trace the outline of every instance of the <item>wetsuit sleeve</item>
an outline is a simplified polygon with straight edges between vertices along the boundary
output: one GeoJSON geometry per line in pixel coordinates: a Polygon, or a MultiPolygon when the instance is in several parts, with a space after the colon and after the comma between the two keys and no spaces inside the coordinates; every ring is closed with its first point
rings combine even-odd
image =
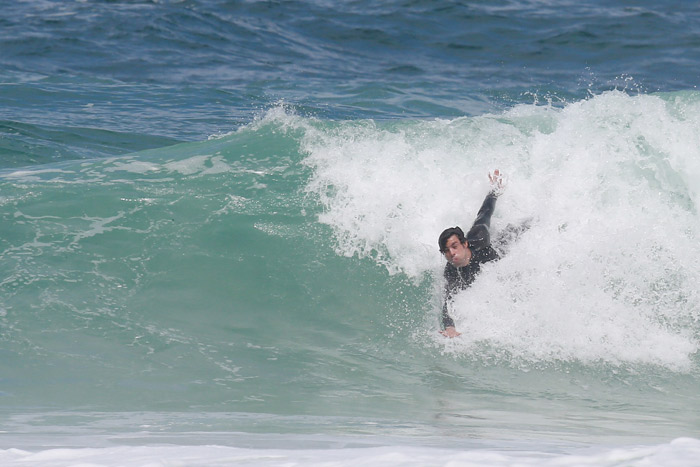
{"type": "Polygon", "coordinates": [[[443,306],[441,316],[443,329],[444,329],[448,327],[453,327],[455,326],[454,321],[449,315],[448,310],[448,300],[446,299],[443,306]]]}
{"type": "Polygon", "coordinates": [[[489,230],[491,218],[495,208],[497,197],[494,192],[489,192],[484,201],[471,228],[466,236],[470,249],[475,252],[490,245],[490,235],[489,230]]]}
{"type": "Polygon", "coordinates": [[[445,288],[445,297],[442,309],[441,318],[443,329],[449,327],[454,327],[455,325],[454,321],[450,316],[448,312],[448,303],[451,301],[453,292],[457,286],[457,284],[459,273],[456,268],[448,264],[447,264],[444,271],[444,277],[446,281],[445,288]]]}
{"type": "Polygon", "coordinates": [[[487,194],[484,200],[475,220],[473,225],[483,224],[490,228],[490,223],[491,217],[495,209],[497,197],[496,193],[492,191],[487,194]]]}

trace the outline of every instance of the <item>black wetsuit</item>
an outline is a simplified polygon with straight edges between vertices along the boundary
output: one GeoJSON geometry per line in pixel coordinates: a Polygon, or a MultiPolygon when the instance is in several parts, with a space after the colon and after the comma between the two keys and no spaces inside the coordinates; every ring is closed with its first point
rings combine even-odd
{"type": "Polygon", "coordinates": [[[481,264],[500,259],[499,253],[491,245],[489,231],[491,217],[495,209],[497,195],[491,191],[486,197],[471,228],[466,236],[472,255],[469,264],[463,267],[457,267],[448,262],[444,270],[444,276],[446,280],[445,299],[442,311],[442,327],[454,327],[454,322],[448,312],[448,304],[455,293],[470,286],[475,279],[481,268],[481,264]]]}

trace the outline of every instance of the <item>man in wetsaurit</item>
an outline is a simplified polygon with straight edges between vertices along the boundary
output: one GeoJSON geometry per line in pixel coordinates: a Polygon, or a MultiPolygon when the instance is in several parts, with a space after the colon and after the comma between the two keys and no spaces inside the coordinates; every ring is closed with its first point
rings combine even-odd
{"type": "Polygon", "coordinates": [[[498,169],[488,176],[492,186],[484,201],[471,228],[465,236],[461,228],[457,227],[448,228],[442,232],[438,240],[440,251],[448,261],[443,272],[446,280],[445,299],[442,311],[442,335],[452,338],[462,334],[456,330],[454,322],[448,312],[448,306],[454,294],[470,286],[475,279],[481,268],[481,264],[499,259],[499,255],[491,245],[489,228],[491,217],[494,211],[497,198],[502,192],[504,187],[502,177],[498,169]]]}

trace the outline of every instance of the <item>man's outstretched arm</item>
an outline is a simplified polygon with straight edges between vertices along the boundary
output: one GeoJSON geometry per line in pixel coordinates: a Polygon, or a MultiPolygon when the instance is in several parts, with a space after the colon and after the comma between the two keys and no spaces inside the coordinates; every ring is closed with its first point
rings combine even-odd
{"type": "Polygon", "coordinates": [[[489,230],[491,217],[495,209],[497,197],[492,191],[486,197],[472,226],[467,233],[466,238],[469,248],[474,252],[478,251],[490,245],[490,234],[489,230]]]}
{"type": "Polygon", "coordinates": [[[456,329],[454,323],[453,319],[448,315],[448,310],[447,300],[444,304],[442,312],[442,320],[443,330],[439,332],[445,336],[451,338],[461,335],[456,329]]]}
{"type": "Polygon", "coordinates": [[[475,252],[490,245],[490,236],[489,231],[491,218],[494,213],[497,199],[504,189],[504,182],[499,170],[495,170],[493,174],[489,174],[489,178],[491,185],[491,189],[485,198],[473,224],[466,236],[470,248],[475,252]]]}

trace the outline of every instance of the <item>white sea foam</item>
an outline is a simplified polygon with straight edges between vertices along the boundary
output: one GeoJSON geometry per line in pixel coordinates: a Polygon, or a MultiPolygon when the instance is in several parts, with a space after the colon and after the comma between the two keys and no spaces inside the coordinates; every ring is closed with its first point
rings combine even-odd
{"type": "Polygon", "coordinates": [[[463,352],[493,346],[523,359],[656,364],[683,371],[691,369],[691,357],[698,348],[696,323],[700,317],[700,297],[696,286],[700,281],[700,216],[700,104],[680,96],[630,96],[620,92],[611,92],[563,107],[519,106],[503,114],[382,126],[372,122],[347,123],[333,128],[308,128],[303,145],[315,174],[307,187],[326,208],[319,219],[334,229],[339,254],[374,258],[393,272],[419,278],[428,271],[438,278],[444,261],[437,252],[436,235],[447,226],[469,227],[488,189],[487,171],[496,167],[509,175],[510,184],[499,202],[491,225],[496,235],[504,226],[532,216],[534,223],[502,261],[487,265],[472,289],[457,298],[453,315],[465,336],[453,347],[463,352]]]}
{"type": "Polygon", "coordinates": [[[4,467],[28,466],[41,467],[66,467],[89,466],[93,467],[130,466],[158,467],[175,466],[283,466],[380,466],[384,467],[435,466],[465,467],[472,466],[590,466],[661,466],[666,467],[695,465],[700,457],[700,441],[688,438],[679,438],[669,443],[651,446],[629,446],[578,448],[564,454],[536,450],[498,450],[490,448],[464,450],[413,446],[388,446],[327,449],[249,449],[216,445],[192,446],[163,445],[149,446],[121,446],[102,448],[59,448],[34,451],[15,449],[0,450],[0,461],[4,467]]]}
{"type": "Polygon", "coordinates": [[[143,174],[160,170],[160,167],[156,164],[145,161],[132,160],[129,158],[125,158],[122,160],[111,160],[111,166],[104,169],[105,172],[110,172],[123,171],[132,173],[143,174]]]}
{"type": "Polygon", "coordinates": [[[193,156],[183,160],[172,161],[163,165],[168,171],[177,171],[184,175],[200,174],[205,175],[222,173],[230,171],[231,167],[225,162],[223,156],[219,155],[213,156],[209,155],[193,156]]]}

